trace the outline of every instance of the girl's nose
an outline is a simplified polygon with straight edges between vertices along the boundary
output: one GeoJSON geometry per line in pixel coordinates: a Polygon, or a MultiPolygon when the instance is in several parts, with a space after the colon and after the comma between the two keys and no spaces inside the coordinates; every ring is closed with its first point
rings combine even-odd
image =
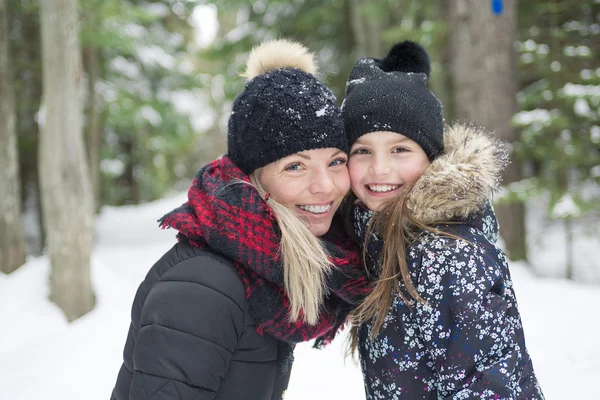
{"type": "Polygon", "coordinates": [[[382,176],[389,174],[391,167],[391,162],[387,157],[383,156],[377,156],[373,158],[373,162],[370,166],[370,170],[371,174],[375,177],[382,176]]]}

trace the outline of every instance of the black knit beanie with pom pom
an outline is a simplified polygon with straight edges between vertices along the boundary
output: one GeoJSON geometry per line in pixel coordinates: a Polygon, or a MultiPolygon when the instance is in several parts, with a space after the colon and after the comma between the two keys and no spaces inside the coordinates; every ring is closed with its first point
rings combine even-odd
{"type": "Polygon", "coordinates": [[[443,152],[443,110],[441,102],[427,87],[430,70],[430,59],[426,50],[417,43],[406,41],[394,45],[384,59],[364,58],[358,61],[350,73],[346,88],[346,95],[342,108],[345,130],[350,146],[361,136],[368,133],[380,131],[390,131],[399,133],[411,139],[421,146],[431,161],[443,152]]]}
{"type": "Polygon", "coordinates": [[[239,167],[248,174],[259,168],[297,152],[323,148],[336,148],[348,152],[340,108],[332,91],[316,78],[317,67],[312,53],[305,47],[298,43],[283,39],[263,43],[252,50],[248,60],[245,76],[249,79],[244,90],[235,100],[228,125],[228,157],[239,167]]]}

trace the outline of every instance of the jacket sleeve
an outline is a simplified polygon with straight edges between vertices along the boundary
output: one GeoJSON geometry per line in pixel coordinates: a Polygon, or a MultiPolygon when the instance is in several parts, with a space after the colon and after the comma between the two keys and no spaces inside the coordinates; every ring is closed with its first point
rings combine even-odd
{"type": "Polygon", "coordinates": [[[417,290],[427,303],[415,306],[415,313],[428,355],[437,374],[437,390],[440,398],[456,400],[473,399],[515,399],[515,371],[522,347],[514,334],[520,319],[516,310],[503,296],[505,285],[511,285],[510,280],[505,281],[496,260],[484,253],[482,249],[460,240],[451,240],[442,245],[431,246],[421,254],[420,275],[418,279],[417,290]]]}
{"type": "Polygon", "coordinates": [[[129,392],[129,400],[188,400],[213,399],[226,372],[234,349],[244,327],[244,312],[236,298],[237,292],[236,284],[241,285],[237,277],[233,277],[233,285],[223,285],[205,274],[201,277],[194,276],[192,268],[204,268],[204,265],[192,265],[193,259],[184,262],[164,275],[150,290],[141,310],[139,326],[131,328],[137,330],[133,358],[133,375],[129,392]]]}

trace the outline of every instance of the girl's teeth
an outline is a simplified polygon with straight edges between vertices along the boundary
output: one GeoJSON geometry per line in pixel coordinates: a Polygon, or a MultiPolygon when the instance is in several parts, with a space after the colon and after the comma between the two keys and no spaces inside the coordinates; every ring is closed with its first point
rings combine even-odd
{"type": "Polygon", "coordinates": [[[330,210],[331,208],[331,204],[327,204],[329,205],[317,206],[309,205],[303,206],[299,206],[299,208],[312,213],[319,214],[324,213],[330,210]]]}
{"type": "Polygon", "coordinates": [[[369,189],[375,192],[388,192],[394,190],[398,188],[398,185],[368,185],[369,189]]]}

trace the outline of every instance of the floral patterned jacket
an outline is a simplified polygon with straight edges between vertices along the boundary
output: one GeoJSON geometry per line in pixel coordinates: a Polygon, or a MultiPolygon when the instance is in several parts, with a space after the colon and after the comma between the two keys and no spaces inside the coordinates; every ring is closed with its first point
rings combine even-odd
{"type": "MultiPolygon", "coordinates": [[[[531,400],[544,399],[526,347],[523,329],[506,256],[495,245],[498,235],[497,221],[490,205],[490,199],[497,188],[500,174],[506,162],[506,154],[501,144],[477,128],[457,125],[445,131],[445,152],[433,162],[416,184],[408,199],[409,210],[426,224],[465,240],[424,231],[407,249],[408,265],[415,287],[426,303],[411,301],[411,310],[397,295],[376,340],[370,340],[371,322],[359,326],[359,352],[367,399],[524,399],[531,400]]],[[[356,204],[354,211],[354,225],[358,237],[364,238],[371,212],[356,204]]],[[[375,235],[367,250],[370,260],[378,260],[381,244],[375,235]]]]}

